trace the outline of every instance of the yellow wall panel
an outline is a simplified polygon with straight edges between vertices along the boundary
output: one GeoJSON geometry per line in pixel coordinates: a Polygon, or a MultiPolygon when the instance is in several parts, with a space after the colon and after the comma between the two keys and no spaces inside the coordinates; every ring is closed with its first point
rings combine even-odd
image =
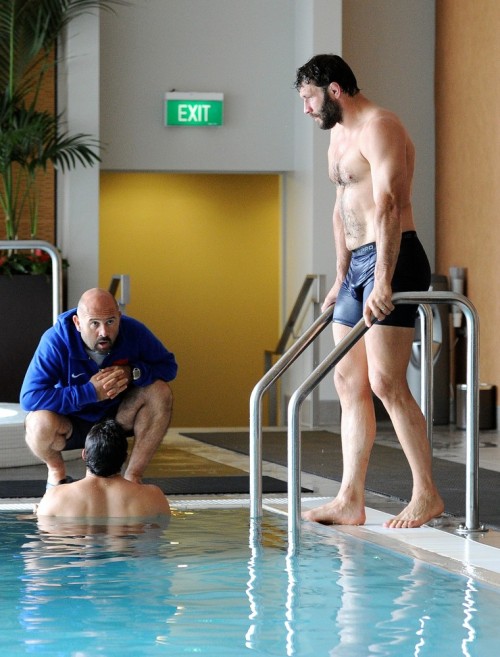
{"type": "Polygon", "coordinates": [[[187,427],[248,426],[249,394],[263,372],[263,351],[276,345],[279,330],[280,212],[280,180],[278,175],[212,175],[102,172],[101,177],[100,240],[100,284],[106,288],[113,274],[125,273],[130,275],[132,299],[125,312],[142,321],[175,353],[179,363],[179,375],[172,385],[175,397],[173,425],[187,427]]]}
{"type": "Polygon", "coordinates": [[[436,261],[438,273],[447,274],[450,266],[461,266],[467,269],[467,294],[477,309],[480,317],[480,376],[483,381],[500,386],[500,351],[498,347],[498,329],[500,318],[497,287],[500,276],[498,249],[500,242],[500,223],[497,216],[500,203],[500,186],[497,181],[500,164],[500,122],[498,117],[500,66],[500,4],[495,0],[440,0],[436,5],[436,116],[437,170],[436,193],[436,261]]]}

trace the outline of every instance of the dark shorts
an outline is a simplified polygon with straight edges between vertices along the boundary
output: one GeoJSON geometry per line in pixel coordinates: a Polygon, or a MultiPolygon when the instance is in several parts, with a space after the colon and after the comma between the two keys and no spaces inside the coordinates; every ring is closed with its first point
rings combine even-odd
{"type": "MultiPolygon", "coordinates": [[[[370,243],[362,246],[352,251],[350,265],[346,278],[341,287],[335,305],[332,321],[352,327],[356,325],[363,316],[363,310],[367,299],[373,288],[377,252],[375,243],[370,243]]],[[[409,231],[402,234],[400,251],[392,281],[392,292],[428,291],[431,280],[431,272],[428,259],[415,231],[409,231]]],[[[407,327],[414,327],[418,311],[418,305],[410,304],[398,304],[389,316],[379,324],[386,326],[407,327]]]]}
{"type": "MultiPolygon", "coordinates": [[[[114,419],[118,410],[117,406],[108,412],[101,420],[95,421],[91,421],[72,416],[66,416],[67,418],[72,424],[73,429],[70,437],[67,441],[64,450],[82,449],[85,445],[85,441],[88,433],[92,427],[100,421],[107,419],[114,419]]],[[[127,437],[133,435],[133,432],[126,432],[127,437]]]]}

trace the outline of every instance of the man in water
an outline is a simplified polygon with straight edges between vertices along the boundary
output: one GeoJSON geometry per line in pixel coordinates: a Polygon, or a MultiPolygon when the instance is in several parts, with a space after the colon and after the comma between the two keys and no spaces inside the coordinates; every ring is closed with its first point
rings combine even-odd
{"type": "Polygon", "coordinates": [[[385,523],[386,527],[401,528],[418,527],[442,513],[445,507],[432,478],[431,457],[424,418],[408,387],[406,373],[413,341],[417,307],[412,305],[392,305],[392,292],[428,290],[430,282],[430,265],[416,233],[411,201],[415,153],[413,143],[397,115],[376,105],[361,93],[352,70],[338,55],[316,55],[297,71],[295,85],[304,104],[304,112],[312,117],[321,129],[331,131],[328,158],[329,175],[336,188],[336,199],[333,214],[333,229],[337,261],[335,283],[324,300],[323,311],[334,303],[333,326],[334,339],[337,344],[363,316],[370,329],[336,366],[334,378],[342,409],[341,427],[344,470],[339,494],[331,502],[302,514],[305,519],[323,523],[356,525],[365,523],[364,487],[369,459],[376,433],[376,423],[372,392],[383,402],[411,468],[413,479],[412,497],[408,505],[396,517],[385,523]]]}
{"type": "Polygon", "coordinates": [[[115,298],[107,291],[95,288],[83,293],[77,308],[62,313],[55,325],[45,332],[28,368],[21,391],[21,406],[29,412],[26,418],[26,442],[34,454],[47,464],[48,472],[47,487],[67,482],[62,450],[82,448],[91,425],[106,418],[115,418],[128,435],[134,435],[134,444],[124,477],[132,481],[140,482],[145,469],[165,436],[170,422],[172,406],[172,393],[168,382],[176,377],[177,367],[174,355],[168,351],[146,326],[133,318],[121,315],[115,298]]]}
{"type": "Polygon", "coordinates": [[[37,516],[48,516],[62,518],[84,519],[101,518],[138,518],[170,515],[170,509],[167,499],[159,487],[126,480],[120,472],[127,457],[128,444],[125,434],[119,425],[113,420],[108,419],[93,426],[87,436],[82,454],[86,467],[86,476],[80,480],[47,489],[36,510],[37,516]]]}

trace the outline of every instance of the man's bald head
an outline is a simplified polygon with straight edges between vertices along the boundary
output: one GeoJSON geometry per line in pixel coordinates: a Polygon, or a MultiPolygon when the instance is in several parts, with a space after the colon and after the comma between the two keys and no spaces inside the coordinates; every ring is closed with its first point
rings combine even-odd
{"type": "Polygon", "coordinates": [[[93,351],[103,354],[109,353],[118,335],[121,314],[116,300],[110,292],[99,288],[92,288],[82,294],[77,307],[77,313],[72,319],[86,346],[93,351]]]}

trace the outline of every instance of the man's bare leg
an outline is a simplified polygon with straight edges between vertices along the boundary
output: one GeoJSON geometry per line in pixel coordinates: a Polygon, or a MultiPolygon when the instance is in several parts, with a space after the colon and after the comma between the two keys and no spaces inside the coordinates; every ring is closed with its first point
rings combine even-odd
{"type": "Polygon", "coordinates": [[[124,477],[132,481],[140,482],[145,470],[161,443],[169,427],[172,409],[172,393],[169,385],[162,381],[157,381],[143,388],[139,387],[133,389],[120,405],[116,419],[125,429],[134,431],[134,446],[127,465],[124,477]]]}
{"type": "MultiPolygon", "coordinates": [[[[302,517],[307,520],[328,524],[361,525],[365,523],[365,480],[370,455],[376,432],[375,416],[372,396],[369,384],[365,346],[362,338],[335,367],[335,384],[342,406],[341,429],[343,460],[343,474],[340,490],[333,500],[324,505],[303,513],[302,517]]],[[[335,323],[333,327],[335,342],[337,343],[352,329],[335,323]]]]}
{"type": "Polygon", "coordinates": [[[383,524],[387,527],[398,528],[409,528],[418,527],[444,512],[444,505],[435,485],[432,475],[432,457],[426,431],[426,422],[417,403],[409,390],[406,375],[414,333],[412,329],[378,326],[374,326],[365,334],[365,339],[369,363],[370,381],[375,394],[382,400],[392,422],[396,433],[411,468],[413,480],[412,498],[403,511],[391,520],[383,524]]]}
{"type": "Polygon", "coordinates": [[[62,456],[62,452],[71,433],[71,424],[65,417],[49,411],[31,411],[26,417],[25,425],[26,431],[26,442],[33,454],[46,464],[48,469],[47,483],[55,485],[62,481],[66,477],[65,463],[62,456]]]}

